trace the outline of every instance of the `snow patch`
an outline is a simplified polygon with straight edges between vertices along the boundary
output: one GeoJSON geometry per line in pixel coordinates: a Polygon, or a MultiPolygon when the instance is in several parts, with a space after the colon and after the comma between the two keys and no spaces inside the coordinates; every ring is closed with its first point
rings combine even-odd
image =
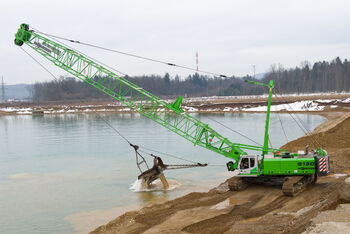
{"type": "Polygon", "coordinates": [[[343,103],[350,103],[350,98],[347,98],[341,101],[343,103]]]}
{"type": "Polygon", "coordinates": [[[225,111],[237,111],[240,109],[237,107],[233,108],[229,107],[226,107],[222,110],[225,111]]]}
{"type": "Polygon", "coordinates": [[[0,108],[0,112],[1,111],[9,113],[24,114],[32,114],[32,108],[20,108],[8,107],[6,108],[0,108]]]}
{"type": "Polygon", "coordinates": [[[17,113],[18,114],[32,114],[32,109],[30,108],[22,108],[18,110],[17,113]]]}
{"type": "Polygon", "coordinates": [[[123,108],[118,111],[130,111],[132,109],[130,108],[123,108]]]}
{"type": "Polygon", "coordinates": [[[214,108],[216,109],[208,109],[202,110],[205,112],[216,112],[221,110],[218,108],[214,108]]]}
{"type": "Polygon", "coordinates": [[[0,110],[6,112],[14,112],[18,110],[19,109],[16,109],[12,107],[8,107],[6,108],[1,108],[0,110]]]}
{"type": "Polygon", "coordinates": [[[317,102],[324,103],[329,103],[334,101],[334,99],[322,100],[324,99],[316,99],[318,100],[314,100],[317,102]]]}
{"type": "MultiPolygon", "coordinates": [[[[296,102],[287,104],[273,105],[271,107],[271,111],[280,111],[284,110],[289,111],[320,111],[324,109],[326,107],[324,106],[319,106],[318,103],[317,103],[313,101],[300,101],[296,102]]],[[[243,108],[242,111],[248,111],[262,112],[260,111],[266,112],[267,110],[267,106],[258,106],[260,107],[247,108],[243,108]]]]}
{"type": "Polygon", "coordinates": [[[184,105],[184,109],[188,111],[189,112],[198,112],[198,109],[196,108],[185,106],[184,105]]]}

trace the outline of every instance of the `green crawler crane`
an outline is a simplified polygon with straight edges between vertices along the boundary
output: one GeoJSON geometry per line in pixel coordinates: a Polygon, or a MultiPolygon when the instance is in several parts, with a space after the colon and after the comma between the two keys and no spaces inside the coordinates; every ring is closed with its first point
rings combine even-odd
{"type": "Polygon", "coordinates": [[[292,154],[284,150],[268,148],[268,133],[272,91],[274,87],[274,82],[270,80],[269,84],[247,81],[254,84],[266,86],[269,92],[264,141],[263,147],[244,144],[234,143],[220,134],[209,126],[185,112],[181,107],[182,97],[178,98],[174,103],[168,103],[116,74],[82,54],[52,40],[29,28],[29,24],[21,24],[15,36],[15,43],[18,47],[25,44],[37,52],[57,66],[115,99],[170,130],[194,144],[215,152],[231,159],[227,164],[228,171],[238,171],[238,175],[230,182],[229,187],[233,190],[239,190],[245,187],[246,183],[253,182],[283,183],[282,191],[287,195],[294,195],[302,191],[309,184],[315,182],[318,176],[324,176],[329,174],[329,157],[326,151],[320,148],[310,153],[292,154]],[[261,151],[261,154],[249,155],[243,150],[261,151]]]}

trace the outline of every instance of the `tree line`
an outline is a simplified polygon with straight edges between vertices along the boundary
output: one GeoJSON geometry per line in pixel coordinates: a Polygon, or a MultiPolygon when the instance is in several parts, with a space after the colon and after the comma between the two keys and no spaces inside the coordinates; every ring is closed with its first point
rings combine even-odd
{"type": "MultiPolygon", "coordinates": [[[[181,95],[185,97],[206,96],[220,96],[237,95],[262,94],[264,90],[259,87],[255,87],[251,85],[244,83],[241,78],[232,77],[228,78],[209,77],[205,75],[201,75],[197,73],[188,76],[184,79],[180,79],[180,77],[176,75],[173,79],[167,72],[164,76],[156,75],[147,76],[147,75],[131,77],[129,76],[124,77],[129,81],[141,87],[145,90],[157,96],[164,98],[175,98],[181,95]]],[[[34,101],[50,101],[99,99],[102,100],[110,99],[110,97],[102,93],[97,89],[84,82],[74,78],[69,77],[67,78],[61,77],[53,81],[37,82],[32,86],[32,97],[34,101]]],[[[256,80],[247,75],[246,79],[251,79],[256,80]]]]}
{"type": "Polygon", "coordinates": [[[280,65],[273,65],[265,77],[264,81],[272,80],[276,81],[276,86],[282,93],[304,93],[327,92],[346,92],[350,91],[350,62],[346,59],[343,61],[338,57],[330,62],[323,61],[321,62],[317,62],[312,65],[308,62],[304,62],[298,67],[291,69],[285,69],[280,65]]]}
{"type": "MultiPolygon", "coordinates": [[[[251,76],[239,77],[232,76],[227,78],[217,77],[213,77],[196,73],[188,76],[182,79],[177,75],[173,78],[167,73],[162,76],[158,75],[128,76],[124,78],[159,97],[168,98],[176,97],[181,95],[186,97],[203,96],[228,96],[251,95],[259,95],[267,92],[266,88],[245,83],[243,80],[249,80],[258,81],[251,76]]],[[[280,65],[272,65],[270,70],[261,81],[266,83],[271,79],[275,81],[277,87],[280,92],[287,93],[302,93],[325,92],[333,91],[340,92],[350,90],[350,62],[346,59],[342,62],[340,58],[338,57],[330,62],[317,62],[312,65],[308,62],[304,62],[298,67],[289,69],[285,69],[280,65]]],[[[55,81],[37,82],[33,85],[32,96],[33,100],[38,101],[49,101],[99,99],[111,99],[107,95],[103,95],[100,91],[86,83],[74,78],[69,77],[67,78],[61,77],[55,81]]]]}

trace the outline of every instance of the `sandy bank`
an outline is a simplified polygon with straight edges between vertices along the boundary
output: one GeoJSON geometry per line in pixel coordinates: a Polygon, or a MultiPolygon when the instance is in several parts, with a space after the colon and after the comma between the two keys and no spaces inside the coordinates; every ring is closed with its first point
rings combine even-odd
{"type": "Polygon", "coordinates": [[[284,197],[279,187],[273,187],[258,185],[251,185],[245,191],[235,192],[228,190],[227,181],[206,193],[191,193],[187,195],[161,204],[157,204],[134,211],[129,212],[98,228],[90,233],[252,233],[300,233],[306,230],[316,232],[324,225],[333,225],[336,230],[348,230],[350,220],[340,214],[349,210],[348,205],[340,205],[350,203],[350,182],[348,177],[350,173],[350,113],[326,113],[327,121],[310,134],[289,143],[284,147],[288,149],[304,148],[306,144],[313,146],[315,139],[331,154],[331,168],[333,172],[338,174],[320,178],[317,183],[311,186],[297,197],[284,197]],[[322,215],[322,211],[330,212],[331,209],[335,209],[333,213],[326,213],[322,215]],[[344,217],[338,220],[326,217],[344,217]],[[338,209],[339,213],[334,214],[338,209]]]}

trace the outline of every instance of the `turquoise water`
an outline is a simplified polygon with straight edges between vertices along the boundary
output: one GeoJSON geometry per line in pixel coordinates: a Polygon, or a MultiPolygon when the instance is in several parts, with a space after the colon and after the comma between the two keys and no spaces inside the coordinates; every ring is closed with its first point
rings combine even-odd
{"type": "MultiPolygon", "coordinates": [[[[165,172],[167,178],[179,182],[181,186],[171,191],[159,191],[136,193],[128,189],[139,173],[135,163],[135,153],[129,145],[96,115],[74,114],[70,115],[18,116],[0,116],[0,233],[72,233],[78,231],[75,223],[69,220],[66,216],[92,211],[123,207],[142,206],[151,202],[174,198],[192,191],[205,191],[225,180],[229,175],[225,166],[228,159],[202,148],[197,147],[161,126],[137,114],[107,114],[102,116],[114,127],[129,139],[132,143],[187,158],[193,161],[213,164],[209,167],[169,171],[165,172]]],[[[263,141],[265,114],[226,114],[194,114],[198,118],[207,123],[223,135],[235,142],[251,144],[253,143],[210,120],[214,119],[242,133],[259,142],[263,141]]],[[[282,146],[286,141],[277,114],[272,114],[271,118],[270,133],[271,141],[274,147],[282,146]]],[[[287,113],[280,116],[290,141],[304,134],[287,113]]],[[[313,129],[325,120],[322,116],[301,114],[298,115],[309,129],[313,129]]],[[[166,164],[185,163],[179,160],[162,156],[166,164]]]]}

